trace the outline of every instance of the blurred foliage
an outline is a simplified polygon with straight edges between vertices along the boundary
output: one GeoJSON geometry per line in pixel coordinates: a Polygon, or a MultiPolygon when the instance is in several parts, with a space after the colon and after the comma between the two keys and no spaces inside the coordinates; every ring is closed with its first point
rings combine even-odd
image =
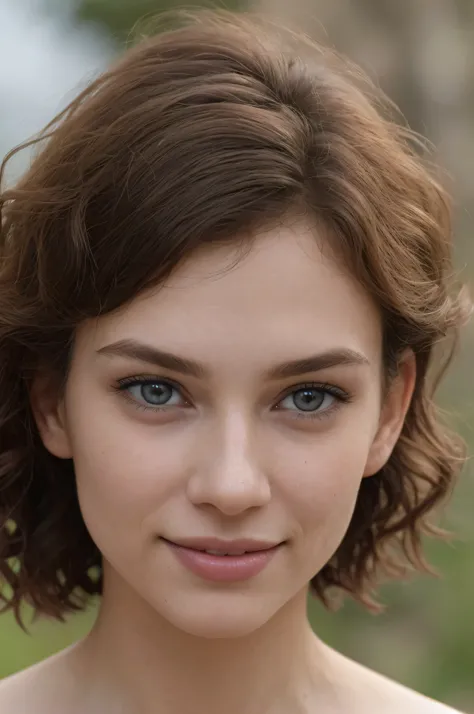
{"type": "MultiPolygon", "coordinates": [[[[256,0],[252,7],[289,19],[294,19],[309,32],[316,32],[320,20],[341,49],[370,69],[378,66],[380,83],[399,103],[411,122],[441,146],[441,159],[460,180],[458,220],[462,230],[458,244],[460,265],[474,258],[469,213],[473,189],[471,152],[474,120],[471,101],[465,98],[459,67],[474,67],[474,1],[433,0],[429,3],[398,4],[390,0],[362,0],[360,4],[341,0],[337,4],[326,0],[256,0]],[[464,8],[461,22],[458,8],[464,8]]],[[[428,695],[474,714],[474,625],[472,614],[474,595],[474,521],[472,517],[474,467],[470,464],[466,470],[447,514],[446,525],[458,535],[451,543],[431,542],[427,544],[429,559],[442,575],[439,580],[417,575],[411,582],[394,583],[382,588],[382,602],[388,606],[384,615],[372,616],[350,601],[337,613],[328,616],[314,600],[310,600],[310,616],[315,629],[326,641],[355,659],[428,695]]],[[[83,635],[93,623],[94,607],[89,612],[72,618],[67,625],[40,621],[31,627],[32,636],[25,635],[10,616],[0,617],[0,677],[9,674],[57,651],[83,635]]],[[[139,20],[176,7],[174,0],[81,0],[77,7],[77,21],[101,27],[121,44],[128,38],[139,20]]],[[[455,421],[470,445],[474,444],[474,391],[472,372],[474,337],[471,330],[459,358],[442,390],[441,403],[449,409],[457,411],[455,421]]],[[[230,9],[246,6],[245,0],[227,0],[213,5],[230,9]]],[[[195,1],[185,6],[212,5],[195,1]]]]}
{"type": "MultiPolygon", "coordinates": [[[[78,5],[77,14],[78,20],[97,24],[107,31],[117,40],[125,41],[138,23],[146,22],[147,18],[151,18],[161,12],[165,12],[174,9],[177,5],[174,0],[82,0],[78,5]]],[[[186,3],[186,7],[193,8],[205,6],[210,7],[217,7],[234,10],[244,7],[244,0],[225,0],[225,2],[205,3],[198,0],[191,0],[186,3]]]]}

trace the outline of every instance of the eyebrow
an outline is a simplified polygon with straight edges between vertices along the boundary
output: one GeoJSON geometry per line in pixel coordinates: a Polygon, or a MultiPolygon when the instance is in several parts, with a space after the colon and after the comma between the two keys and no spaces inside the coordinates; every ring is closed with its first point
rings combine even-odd
{"type": "MultiPolygon", "coordinates": [[[[134,340],[124,339],[105,346],[97,350],[98,354],[110,356],[127,357],[186,375],[204,379],[210,371],[201,363],[188,359],[134,340]]],[[[369,365],[369,360],[363,354],[349,348],[334,348],[326,352],[286,362],[271,368],[266,372],[265,377],[270,380],[284,379],[322,370],[337,366],[354,366],[369,365]]]]}
{"type": "Polygon", "coordinates": [[[334,348],[326,352],[295,360],[284,363],[273,368],[267,373],[268,379],[281,379],[291,377],[299,376],[306,373],[315,372],[337,366],[360,366],[369,364],[369,360],[363,354],[351,349],[345,348],[334,348]]]}
{"type": "Polygon", "coordinates": [[[107,345],[98,350],[98,354],[102,354],[110,356],[126,357],[167,369],[186,375],[202,378],[206,376],[208,372],[204,366],[196,361],[187,359],[134,340],[125,339],[107,345]]]}

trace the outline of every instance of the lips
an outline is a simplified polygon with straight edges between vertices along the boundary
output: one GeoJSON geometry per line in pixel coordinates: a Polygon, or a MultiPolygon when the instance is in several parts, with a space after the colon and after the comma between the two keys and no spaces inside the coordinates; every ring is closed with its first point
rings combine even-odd
{"type": "Polygon", "coordinates": [[[231,541],[227,541],[215,538],[172,539],[162,538],[164,540],[174,545],[198,551],[220,556],[233,555],[242,555],[246,553],[252,553],[270,550],[282,542],[271,542],[262,540],[248,539],[240,539],[231,541]]]}
{"type": "Polygon", "coordinates": [[[237,582],[248,580],[256,576],[264,570],[284,543],[274,543],[266,541],[247,540],[225,541],[217,539],[185,539],[177,541],[172,541],[165,538],[161,538],[181,565],[195,576],[203,580],[225,583],[237,582]]]}

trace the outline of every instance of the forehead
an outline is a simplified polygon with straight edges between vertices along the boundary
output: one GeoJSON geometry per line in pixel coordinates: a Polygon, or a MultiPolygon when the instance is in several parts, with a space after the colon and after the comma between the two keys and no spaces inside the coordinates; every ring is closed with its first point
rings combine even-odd
{"type": "Polygon", "coordinates": [[[333,256],[327,239],[313,227],[301,221],[286,224],[258,233],[243,255],[234,245],[209,248],[191,256],[160,288],[139,297],[115,314],[98,319],[93,340],[99,348],[108,342],[128,338],[148,341],[157,346],[195,352],[196,357],[202,352],[203,358],[224,347],[253,354],[264,350],[276,350],[288,359],[294,352],[298,357],[303,349],[318,351],[341,346],[366,352],[369,359],[380,351],[381,331],[379,311],[365,290],[333,256]]]}

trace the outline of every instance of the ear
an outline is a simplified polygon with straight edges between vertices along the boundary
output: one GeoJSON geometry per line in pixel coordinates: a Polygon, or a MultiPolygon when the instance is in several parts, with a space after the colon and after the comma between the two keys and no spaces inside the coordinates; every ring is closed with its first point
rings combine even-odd
{"type": "Polygon", "coordinates": [[[30,401],[32,410],[39,433],[45,448],[56,457],[64,459],[73,458],[67,429],[63,389],[57,376],[45,373],[38,373],[34,379],[30,391],[30,401]]]}
{"type": "Polygon", "coordinates": [[[397,375],[392,380],[383,402],[378,429],[371,447],[364,472],[364,477],[372,476],[386,465],[399,438],[412,397],[416,381],[416,357],[410,349],[403,353],[399,363],[397,375]]]}

